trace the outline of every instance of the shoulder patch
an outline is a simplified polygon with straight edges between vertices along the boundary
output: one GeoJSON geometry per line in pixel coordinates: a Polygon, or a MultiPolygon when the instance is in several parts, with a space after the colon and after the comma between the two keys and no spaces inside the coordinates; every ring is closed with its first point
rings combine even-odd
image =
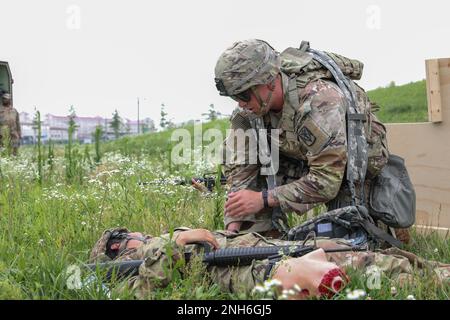
{"type": "Polygon", "coordinates": [[[322,151],[323,149],[331,139],[331,135],[327,132],[309,115],[300,127],[297,132],[299,142],[303,143],[308,151],[309,152],[314,155],[322,151]]]}
{"type": "Polygon", "coordinates": [[[302,127],[299,133],[299,136],[307,146],[311,146],[315,143],[316,139],[316,138],[312,132],[306,127],[302,127]]]}

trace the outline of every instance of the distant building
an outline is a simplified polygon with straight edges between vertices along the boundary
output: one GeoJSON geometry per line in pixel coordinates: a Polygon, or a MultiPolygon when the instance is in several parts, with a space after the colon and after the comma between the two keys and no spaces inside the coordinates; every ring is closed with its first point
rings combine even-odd
{"type": "MultiPolygon", "coordinates": [[[[97,126],[101,126],[104,134],[103,138],[109,140],[114,139],[114,134],[110,126],[111,118],[95,117],[82,117],[76,116],[75,121],[77,127],[75,131],[74,138],[79,141],[85,143],[90,143],[92,140],[92,136],[97,126]]],[[[68,128],[69,116],[58,116],[47,113],[41,121],[41,138],[44,143],[50,140],[57,142],[68,142],[68,128]]],[[[37,129],[34,123],[33,115],[22,111],[19,115],[22,132],[22,143],[27,144],[34,143],[37,139],[37,129]]],[[[134,135],[138,134],[138,122],[134,120],[125,119],[119,135],[134,135]]],[[[139,129],[140,133],[150,132],[155,131],[155,126],[153,120],[147,118],[139,121],[139,129]]]]}
{"type": "Polygon", "coordinates": [[[138,122],[137,120],[133,120],[125,119],[125,130],[127,130],[128,129],[130,134],[134,134],[132,135],[138,134],[138,130],[139,128],[139,133],[144,133],[156,131],[154,121],[149,118],[145,118],[145,119],[139,121],[139,125],[138,127],[138,122]]]}
{"type": "Polygon", "coordinates": [[[20,112],[19,114],[21,130],[22,138],[22,144],[32,144],[35,140],[36,134],[34,129],[33,128],[33,117],[28,113],[24,112],[20,112]]]}

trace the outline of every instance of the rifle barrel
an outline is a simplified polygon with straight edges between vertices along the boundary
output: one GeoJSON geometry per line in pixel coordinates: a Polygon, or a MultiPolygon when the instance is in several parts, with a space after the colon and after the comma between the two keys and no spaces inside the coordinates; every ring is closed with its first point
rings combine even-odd
{"type": "Polygon", "coordinates": [[[247,247],[240,247],[219,249],[205,254],[203,262],[211,266],[217,266],[222,267],[226,266],[249,265],[255,260],[262,260],[274,257],[285,255],[296,257],[303,255],[314,250],[314,247],[310,246],[291,245],[289,246],[281,246],[247,247]]]}
{"type": "Polygon", "coordinates": [[[105,277],[109,282],[112,278],[115,274],[119,280],[120,279],[133,276],[137,276],[139,273],[139,267],[145,260],[129,260],[131,261],[110,262],[94,264],[88,264],[86,265],[90,270],[94,272],[97,270],[107,270],[105,277]]]}

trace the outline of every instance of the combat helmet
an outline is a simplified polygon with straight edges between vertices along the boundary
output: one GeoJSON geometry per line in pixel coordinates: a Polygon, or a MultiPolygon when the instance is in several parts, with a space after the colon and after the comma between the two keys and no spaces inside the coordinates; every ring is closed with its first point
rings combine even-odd
{"type": "Polygon", "coordinates": [[[271,83],[276,77],[280,71],[281,62],[279,53],[265,41],[256,39],[252,39],[237,42],[223,52],[217,62],[215,69],[215,78],[216,88],[222,96],[239,97],[239,94],[244,92],[250,88],[257,85],[271,83]]]}
{"type": "Polygon", "coordinates": [[[116,240],[120,241],[127,238],[129,230],[125,228],[115,228],[111,229],[105,230],[100,238],[96,243],[92,249],[90,254],[89,261],[90,263],[101,262],[105,262],[114,259],[114,255],[110,252],[111,241],[116,240]]]}

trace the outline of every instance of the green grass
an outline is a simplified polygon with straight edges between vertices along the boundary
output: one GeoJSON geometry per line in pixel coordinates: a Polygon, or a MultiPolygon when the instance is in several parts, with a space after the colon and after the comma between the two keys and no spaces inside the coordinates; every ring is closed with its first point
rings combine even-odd
{"type": "MultiPolygon", "coordinates": [[[[81,146],[74,146],[75,172],[76,179],[69,179],[66,174],[67,159],[62,146],[54,146],[54,158],[50,165],[44,150],[44,165],[42,169],[42,184],[39,183],[36,151],[31,147],[21,149],[19,158],[0,158],[0,291],[0,299],[132,299],[131,292],[114,293],[109,297],[101,290],[99,281],[93,281],[93,285],[78,289],[70,289],[67,285],[68,278],[67,269],[72,265],[80,265],[87,260],[90,249],[103,230],[115,226],[123,226],[150,234],[157,235],[179,226],[200,227],[214,230],[223,228],[222,219],[222,210],[225,198],[224,190],[220,190],[208,196],[202,195],[190,187],[165,184],[140,185],[139,182],[199,175],[205,171],[216,169],[205,161],[198,161],[190,165],[177,166],[169,165],[169,153],[175,142],[170,141],[173,130],[122,139],[102,145],[102,158],[99,164],[93,164],[94,152],[93,147],[88,150],[81,146]]],[[[236,299],[245,297],[221,293],[216,285],[210,283],[201,265],[197,264],[188,269],[188,276],[172,283],[169,287],[155,291],[153,295],[155,299],[236,299]]],[[[396,285],[389,279],[383,277],[381,290],[371,290],[366,288],[364,275],[350,271],[352,281],[348,288],[365,290],[371,299],[404,299],[411,294],[420,299],[449,299],[450,287],[436,287],[427,276],[419,278],[414,287],[398,289],[396,294],[391,294],[391,287],[396,285]]],[[[379,117],[397,122],[404,118],[413,119],[409,110],[398,106],[411,105],[414,110],[419,105],[403,86],[370,92],[371,97],[383,106],[379,117]],[[393,100],[382,100],[389,94],[393,100]],[[400,89],[404,96],[397,94],[400,89]]],[[[414,242],[408,249],[425,258],[450,263],[450,240],[431,234],[426,236],[414,234],[414,242]]],[[[204,129],[217,128],[223,132],[229,125],[225,119],[204,124],[204,129]]],[[[421,92],[424,83],[407,85],[408,91],[415,87],[421,92]]],[[[186,130],[193,132],[194,126],[187,126],[186,130]]],[[[194,152],[199,153],[203,147],[199,146],[194,152]]],[[[344,293],[336,299],[346,299],[344,293]]]]}
{"type": "MultiPolygon", "coordinates": [[[[2,181],[0,185],[0,227],[2,231],[0,238],[0,298],[55,299],[88,298],[103,298],[101,294],[87,290],[67,290],[65,271],[68,266],[86,261],[90,249],[104,229],[114,226],[126,226],[132,229],[145,231],[151,234],[159,234],[182,225],[195,227],[224,228],[217,224],[218,208],[223,206],[223,193],[206,198],[190,187],[166,185],[167,184],[142,186],[138,182],[173,177],[182,174],[174,169],[173,176],[167,172],[159,158],[153,159],[143,157],[139,160],[118,154],[109,154],[104,157],[101,165],[86,174],[82,182],[67,183],[63,170],[55,170],[51,176],[45,166],[42,186],[36,181],[36,169],[31,160],[31,150],[23,151],[19,160],[1,159],[2,181]]],[[[62,164],[57,156],[55,161],[57,166],[62,164]]]]}
{"type": "MultiPolygon", "coordinates": [[[[114,226],[126,226],[133,230],[137,230],[156,235],[180,226],[209,228],[213,230],[223,228],[221,216],[224,199],[223,191],[205,197],[189,187],[166,184],[141,186],[138,182],[184,175],[188,172],[195,172],[194,167],[169,173],[165,165],[164,153],[157,155],[122,155],[118,153],[105,154],[99,166],[87,170],[82,183],[77,182],[67,183],[63,169],[56,169],[50,176],[48,167],[44,166],[43,182],[41,187],[36,178],[36,168],[32,160],[31,150],[23,150],[19,160],[1,159],[2,181],[0,188],[0,227],[3,231],[0,240],[0,299],[104,299],[108,297],[94,286],[74,291],[67,287],[67,268],[72,265],[79,265],[87,260],[90,249],[104,229],[114,226]]],[[[176,281],[167,288],[155,291],[154,299],[236,299],[244,296],[223,294],[205,278],[203,270],[198,266],[191,269],[188,277],[176,281]]],[[[425,280],[420,287],[404,289],[393,296],[389,291],[394,284],[388,279],[383,279],[381,290],[370,291],[365,286],[364,275],[352,272],[351,289],[365,289],[372,299],[403,299],[412,293],[416,298],[439,299],[449,299],[449,287],[439,288],[425,280]]],[[[450,242],[436,236],[415,236],[415,244],[408,249],[427,258],[450,263],[450,242]]],[[[127,299],[132,297],[129,292],[118,294],[114,292],[111,298],[127,299]]],[[[61,156],[56,156],[55,167],[62,166],[63,160],[61,156]]],[[[345,299],[345,295],[336,298],[345,299]]]]}
{"type": "MultiPolygon", "coordinates": [[[[150,155],[159,154],[162,152],[169,153],[171,149],[178,141],[171,141],[171,137],[175,129],[170,129],[161,132],[146,134],[135,137],[125,137],[116,141],[110,142],[103,146],[103,150],[106,152],[113,151],[117,151],[123,154],[130,154],[139,156],[142,155],[150,155]]],[[[221,119],[201,124],[203,131],[210,129],[219,129],[225,136],[225,130],[229,128],[229,121],[225,119],[221,119]]],[[[194,146],[194,125],[187,125],[182,128],[186,130],[191,134],[192,140],[192,146],[194,146]]],[[[201,126],[197,123],[197,127],[201,126]]]]}
{"type": "Polygon", "coordinates": [[[381,121],[388,123],[420,122],[424,122],[428,121],[427,99],[426,92],[426,81],[423,80],[399,86],[394,86],[376,89],[368,92],[368,95],[371,101],[376,102],[381,108],[377,115],[381,121]]]}

